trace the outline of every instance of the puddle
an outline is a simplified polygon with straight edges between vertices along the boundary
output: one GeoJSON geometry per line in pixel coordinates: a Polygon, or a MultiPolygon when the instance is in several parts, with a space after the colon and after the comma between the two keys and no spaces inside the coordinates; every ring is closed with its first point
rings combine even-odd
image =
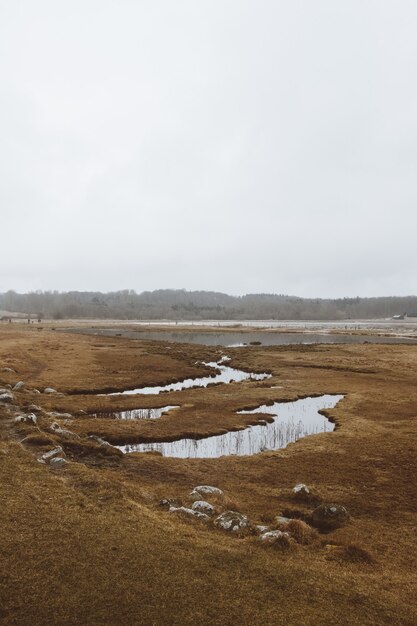
{"type": "Polygon", "coordinates": [[[264,413],[273,417],[274,421],[270,423],[258,424],[239,431],[227,433],[202,439],[183,439],[171,442],[161,442],[116,446],[125,453],[156,451],[167,457],[188,458],[217,458],[222,456],[239,455],[253,455],[263,451],[285,448],[288,444],[309,435],[324,432],[334,431],[335,425],[324,416],[319,413],[320,410],[334,408],[344,395],[324,395],[319,397],[302,399],[292,402],[281,403],[277,402],[272,405],[262,405],[255,409],[248,411],[242,411],[238,413],[247,414],[264,413]]]}
{"type": "Polygon", "coordinates": [[[144,394],[142,395],[152,394],[156,395],[164,392],[179,391],[186,389],[198,387],[206,387],[212,384],[227,384],[233,382],[241,382],[245,380],[253,380],[260,381],[271,377],[271,374],[263,373],[253,373],[240,370],[221,364],[229,357],[222,357],[221,361],[217,362],[202,363],[205,365],[218,371],[214,376],[208,376],[192,379],[188,379],[167,385],[161,386],[142,387],[130,390],[126,390],[122,392],[117,392],[104,395],[123,395],[144,394]]]}
{"type": "Polygon", "coordinates": [[[91,417],[104,419],[111,418],[109,419],[128,420],[153,420],[158,419],[165,413],[167,413],[173,409],[179,408],[179,405],[174,405],[170,406],[166,406],[159,408],[144,408],[121,411],[122,412],[105,412],[92,414],[91,417]]]}

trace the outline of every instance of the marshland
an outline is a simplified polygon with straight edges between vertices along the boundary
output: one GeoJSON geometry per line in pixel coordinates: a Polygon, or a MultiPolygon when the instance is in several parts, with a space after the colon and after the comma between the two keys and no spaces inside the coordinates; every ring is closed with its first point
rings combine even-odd
{"type": "Polygon", "coordinates": [[[0,385],[9,399],[0,400],[1,433],[0,452],[2,507],[2,560],[3,568],[1,616],[4,623],[88,623],[337,624],[415,624],[417,613],[415,601],[416,567],[415,534],[417,352],[414,346],[400,343],[356,343],[226,346],[167,341],[125,337],[116,324],[111,336],[97,334],[93,324],[81,323],[82,333],[67,331],[68,322],[33,325],[9,324],[0,326],[0,385]],[[317,521],[317,510],[324,505],[346,510],[347,519],[331,528],[317,521]],[[197,497],[212,507],[209,515],[197,512],[191,492],[200,485],[213,486],[221,492],[197,497]],[[216,521],[231,510],[248,521],[234,532],[222,529],[216,521]],[[204,380],[204,386],[179,382],[204,380]],[[240,375],[219,377],[226,370],[240,375]]]}

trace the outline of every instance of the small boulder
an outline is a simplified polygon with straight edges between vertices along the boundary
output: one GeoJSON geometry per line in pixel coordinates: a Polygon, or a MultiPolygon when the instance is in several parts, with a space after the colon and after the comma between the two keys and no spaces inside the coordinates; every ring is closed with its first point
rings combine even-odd
{"type": "Polygon", "coordinates": [[[347,524],[350,518],[346,508],[340,505],[331,503],[332,504],[323,504],[317,507],[313,512],[311,518],[312,524],[318,529],[326,531],[334,530],[347,524]]]}
{"type": "Polygon", "coordinates": [[[280,526],[283,526],[287,524],[291,521],[291,518],[286,517],[282,516],[276,516],[275,521],[276,519],[276,524],[280,526]]]}
{"type": "Polygon", "coordinates": [[[4,367],[3,366],[2,371],[11,373],[15,373],[15,370],[12,368],[8,367],[4,367]]]}
{"type": "Polygon", "coordinates": [[[12,393],[10,391],[4,390],[0,390],[0,402],[7,403],[11,403],[14,401],[14,397],[12,393]]]}
{"type": "Polygon", "coordinates": [[[37,421],[37,416],[33,413],[29,413],[27,414],[22,414],[15,417],[14,420],[15,423],[31,423],[35,425],[36,425],[37,421]]]}
{"type": "Polygon", "coordinates": [[[22,390],[25,386],[25,383],[23,381],[19,381],[13,386],[13,390],[16,391],[22,390]]]}
{"type": "Polygon", "coordinates": [[[263,533],[259,536],[259,540],[265,543],[276,543],[279,541],[284,541],[289,540],[289,535],[287,532],[283,532],[279,530],[268,531],[263,533]]]}
{"type": "Polygon", "coordinates": [[[194,502],[192,506],[192,510],[200,512],[210,516],[214,514],[215,510],[213,506],[209,503],[205,501],[201,500],[199,500],[194,502]]]}
{"type": "Polygon", "coordinates": [[[64,455],[63,450],[61,446],[58,446],[51,450],[50,450],[39,457],[38,461],[41,463],[50,463],[51,459],[57,456],[62,456],[64,455]]]}
{"type": "Polygon", "coordinates": [[[88,438],[89,439],[96,442],[97,443],[101,446],[104,447],[112,448],[115,446],[113,446],[107,441],[96,435],[89,435],[88,438]]]}
{"type": "Polygon", "coordinates": [[[199,519],[203,521],[207,521],[209,520],[209,516],[205,514],[186,507],[175,507],[171,506],[168,512],[178,514],[187,517],[193,517],[199,519]]]}
{"type": "Polygon", "coordinates": [[[164,498],[159,501],[158,506],[165,509],[170,509],[170,507],[174,507],[174,508],[182,506],[182,502],[178,499],[172,498],[164,498]]]}
{"type": "Polygon", "coordinates": [[[67,464],[68,463],[66,459],[60,456],[56,456],[51,459],[49,463],[51,467],[61,467],[67,464]]]}
{"type": "Polygon", "coordinates": [[[28,410],[35,413],[40,413],[42,412],[42,408],[37,405],[33,404],[32,404],[28,406],[27,409],[28,410]]]}
{"type": "Polygon", "coordinates": [[[64,419],[72,418],[72,415],[69,413],[62,413],[55,411],[52,411],[47,413],[47,415],[48,415],[55,418],[64,419]]]}
{"type": "Polygon", "coordinates": [[[78,438],[80,436],[68,430],[61,428],[61,427],[57,422],[53,422],[50,426],[50,429],[55,433],[65,438],[71,439],[78,438]]]}
{"type": "Polygon", "coordinates": [[[303,484],[304,483],[299,483],[293,487],[292,492],[293,495],[297,500],[302,501],[308,500],[310,498],[311,494],[310,490],[307,485],[303,484]]]}
{"type": "Polygon", "coordinates": [[[226,511],[217,517],[214,523],[218,528],[232,532],[236,532],[242,530],[248,529],[251,525],[247,516],[238,512],[232,511],[226,511]]]}
{"type": "Polygon", "coordinates": [[[269,529],[269,527],[264,525],[256,525],[255,528],[256,532],[257,532],[260,534],[262,534],[268,531],[269,529]]]}
{"type": "Polygon", "coordinates": [[[223,495],[223,491],[219,488],[207,485],[201,485],[194,488],[192,492],[190,493],[190,497],[195,499],[199,499],[203,496],[208,496],[212,495],[219,496],[223,495]]]}
{"type": "Polygon", "coordinates": [[[54,388],[48,387],[46,388],[45,388],[43,393],[47,394],[51,394],[58,393],[54,388]]]}

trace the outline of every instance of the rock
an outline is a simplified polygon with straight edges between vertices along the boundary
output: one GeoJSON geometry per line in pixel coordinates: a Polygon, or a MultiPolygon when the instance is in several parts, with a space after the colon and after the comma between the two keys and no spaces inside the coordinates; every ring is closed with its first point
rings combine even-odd
{"type": "Polygon", "coordinates": [[[61,428],[61,427],[57,422],[53,422],[50,426],[50,428],[54,433],[58,434],[63,437],[68,438],[79,438],[79,435],[76,434],[68,430],[61,428]]]}
{"type": "Polygon", "coordinates": [[[51,459],[57,456],[63,456],[63,450],[61,446],[57,446],[57,447],[51,450],[50,450],[39,457],[38,461],[41,463],[50,463],[51,459]]]}
{"type": "Polygon", "coordinates": [[[270,527],[262,525],[257,525],[256,524],[255,529],[258,533],[262,534],[268,531],[270,527]]]}
{"type": "Polygon", "coordinates": [[[192,492],[190,493],[190,497],[199,499],[203,496],[207,496],[214,495],[219,496],[223,495],[223,491],[216,487],[205,485],[201,485],[194,488],[192,492]]]}
{"type": "Polygon", "coordinates": [[[194,502],[192,506],[192,510],[200,512],[210,516],[214,514],[215,510],[213,506],[209,503],[205,501],[201,500],[199,500],[194,502]]]}
{"type": "Polygon", "coordinates": [[[249,520],[247,516],[235,511],[226,511],[217,517],[214,523],[217,527],[227,531],[236,532],[240,530],[248,529],[250,526],[249,520]]]}
{"type": "Polygon", "coordinates": [[[291,518],[286,517],[282,516],[276,516],[276,522],[279,526],[283,526],[287,524],[291,521],[291,518]]]}
{"type": "Polygon", "coordinates": [[[61,467],[67,464],[68,463],[66,459],[62,457],[56,456],[51,459],[49,464],[53,467],[61,467]]]}
{"type": "Polygon", "coordinates": [[[94,441],[100,445],[100,446],[107,447],[113,447],[111,444],[100,437],[95,435],[89,435],[88,438],[89,439],[94,441]]]}
{"type": "Polygon", "coordinates": [[[25,383],[23,381],[19,381],[13,386],[13,390],[16,391],[18,391],[24,388],[25,387],[25,383]]]}
{"type": "Polygon", "coordinates": [[[58,393],[54,388],[48,387],[46,388],[45,388],[43,393],[48,394],[58,393]]]}
{"type": "Polygon", "coordinates": [[[31,390],[33,391],[31,392],[38,394],[42,393],[37,389],[35,388],[31,390]]]}
{"type": "Polygon", "coordinates": [[[0,393],[0,402],[6,403],[10,403],[14,401],[14,397],[12,393],[9,391],[5,390],[1,390],[0,393]]]}
{"type": "Polygon", "coordinates": [[[30,412],[40,413],[42,412],[42,408],[37,405],[33,404],[32,404],[27,407],[27,410],[32,411],[30,412]]]}
{"type": "Polygon", "coordinates": [[[303,483],[297,483],[299,484],[294,486],[296,487],[293,487],[292,491],[294,495],[303,495],[308,496],[310,493],[310,489],[303,483]]]}
{"type": "Polygon", "coordinates": [[[172,498],[164,498],[159,501],[158,506],[162,508],[164,508],[168,510],[171,507],[178,508],[182,506],[182,502],[178,499],[172,498]]]}
{"type": "Polygon", "coordinates": [[[205,514],[186,507],[176,507],[172,506],[168,509],[170,513],[174,513],[185,516],[189,516],[200,519],[201,520],[207,521],[209,520],[209,516],[205,514]]]}
{"type": "Polygon", "coordinates": [[[9,367],[4,367],[3,366],[2,371],[11,373],[15,373],[17,372],[13,369],[9,367]]]}
{"type": "Polygon", "coordinates": [[[276,542],[284,540],[286,542],[287,538],[289,541],[289,534],[285,532],[283,532],[279,530],[275,530],[271,531],[265,532],[260,535],[259,540],[265,543],[276,543],[276,542]]]}
{"type": "Polygon", "coordinates": [[[17,423],[31,423],[35,425],[36,425],[37,421],[37,416],[33,413],[28,413],[30,414],[25,414],[19,415],[14,418],[14,422],[17,423]]]}
{"type": "Polygon", "coordinates": [[[311,517],[312,523],[314,526],[322,530],[333,530],[343,526],[349,521],[350,517],[345,507],[337,504],[329,503],[331,504],[323,504],[317,507],[313,512],[311,517]]]}

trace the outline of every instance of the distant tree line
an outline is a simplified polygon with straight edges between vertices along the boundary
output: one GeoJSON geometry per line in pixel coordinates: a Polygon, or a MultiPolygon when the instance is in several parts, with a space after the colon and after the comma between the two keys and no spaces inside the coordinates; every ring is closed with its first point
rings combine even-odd
{"type": "Polygon", "coordinates": [[[167,290],[146,291],[139,294],[132,290],[124,290],[110,293],[92,292],[77,292],[39,291],[23,294],[12,291],[0,294],[0,310],[33,315],[39,318],[59,319],[68,318],[134,319],[153,320],[157,319],[180,320],[224,320],[265,319],[324,320],[380,318],[406,313],[410,316],[417,316],[417,296],[401,297],[348,298],[338,299],[308,299],[279,294],[252,294],[241,296],[232,296],[222,293],[201,291],[167,290]]]}

